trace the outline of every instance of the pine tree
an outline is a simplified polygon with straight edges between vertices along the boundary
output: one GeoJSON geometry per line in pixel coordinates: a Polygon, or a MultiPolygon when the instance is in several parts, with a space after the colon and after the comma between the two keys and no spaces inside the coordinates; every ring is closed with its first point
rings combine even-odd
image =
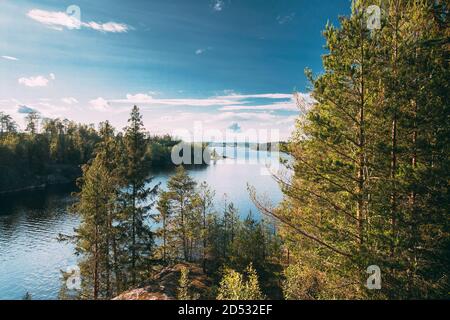
{"type": "Polygon", "coordinates": [[[197,184],[187,173],[183,167],[178,167],[175,175],[170,178],[167,184],[168,190],[163,196],[168,198],[169,203],[169,207],[172,217],[172,228],[175,242],[174,246],[181,251],[181,257],[186,261],[191,261],[193,258],[193,246],[195,241],[198,240],[200,221],[198,218],[198,210],[194,210],[195,204],[195,188],[197,184]]]}
{"type": "Polygon", "coordinates": [[[286,197],[280,208],[270,208],[257,198],[254,188],[250,190],[253,198],[262,212],[276,218],[283,226],[283,232],[294,258],[287,272],[289,288],[297,288],[296,292],[307,292],[299,279],[322,279],[314,282],[314,297],[327,298],[387,298],[442,297],[448,277],[444,265],[448,263],[448,220],[444,217],[448,208],[446,180],[448,180],[448,125],[442,120],[448,118],[448,72],[444,71],[447,66],[444,56],[445,34],[442,21],[447,19],[446,5],[429,1],[407,1],[397,0],[375,1],[383,10],[382,30],[367,30],[365,10],[369,1],[355,0],[352,6],[352,16],[340,20],[340,28],[328,25],[325,32],[329,53],[323,57],[325,73],[314,79],[311,72],[306,72],[313,84],[313,95],[316,101],[306,116],[300,117],[290,149],[294,174],[291,179],[277,178],[286,197]],[[372,264],[380,266],[383,274],[383,291],[370,291],[364,288],[366,278],[365,269],[372,264]]]}
{"type": "Polygon", "coordinates": [[[125,233],[125,239],[128,238],[130,243],[125,251],[128,256],[129,266],[128,270],[131,278],[130,285],[136,285],[139,276],[143,273],[148,272],[149,264],[153,254],[153,234],[149,226],[149,211],[153,204],[153,199],[157,192],[158,186],[151,187],[150,183],[153,179],[149,175],[150,164],[147,145],[148,141],[144,132],[142,117],[137,106],[134,106],[123,137],[123,150],[120,150],[122,154],[123,158],[120,164],[120,175],[122,179],[123,189],[120,196],[122,204],[122,213],[121,226],[125,233]]]}
{"type": "Polygon", "coordinates": [[[5,133],[15,133],[17,130],[17,125],[14,121],[11,116],[2,112],[0,112],[0,137],[5,133]]]}
{"type": "Polygon", "coordinates": [[[103,279],[109,272],[109,266],[104,262],[108,260],[109,253],[106,246],[105,239],[109,229],[109,225],[107,219],[110,206],[115,200],[116,194],[114,186],[114,179],[103,165],[99,157],[96,157],[91,164],[83,167],[83,177],[81,181],[81,190],[79,194],[79,200],[73,209],[81,216],[82,222],[80,226],[77,230],[77,243],[76,250],[82,257],[80,264],[79,264],[83,280],[82,284],[83,288],[82,297],[87,298],[98,299],[104,297],[108,297],[109,293],[107,288],[106,296],[102,294],[102,288],[104,284],[103,279]]]}
{"type": "MultiPolygon", "coordinates": [[[[109,203],[107,210],[104,239],[105,243],[104,253],[105,257],[104,265],[105,271],[105,295],[109,298],[113,297],[113,292],[119,293],[121,289],[121,273],[118,261],[119,250],[118,247],[118,234],[120,230],[114,226],[118,219],[118,214],[117,201],[109,203]],[[113,289],[112,285],[112,281],[116,282],[113,289]]],[[[118,150],[117,149],[116,139],[113,128],[108,121],[100,124],[99,133],[101,141],[96,146],[96,157],[106,169],[111,176],[112,184],[111,186],[115,195],[114,198],[116,200],[119,194],[120,188],[120,180],[118,170],[118,164],[116,158],[118,150]]]]}
{"type": "Polygon", "coordinates": [[[32,111],[25,117],[26,123],[26,127],[25,131],[31,132],[29,133],[32,135],[33,135],[37,134],[39,129],[38,125],[39,125],[40,116],[38,112],[34,111],[32,111]]]}
{"type": "Polygon", "coordinates": [[[160,228],[156,232],[158,237],[162,238],[162,243],[159,247],[163,264],[167,264],[172,258],[172,254],[169,243],[170,231],[169,226],[170,228],[170,215],[168,193],[161,192],[158,199],[157,206],[158,214],[153,216],[156,223],[160,224],[160,228]]]}
{"type": "Polygon", "coordinates": [[[197,199],[197,207],[200,212],[202,229],[201,227],[202,249],[202,264],[203,272],[207,272],[206,268],[208,252],[210,246],[208,242],[209,234],[208,236],[209,226],[209,220],[213,212],[212,212],[214,205],[213,201],[214,201],[215,192],[212,190],[210,188],[206,182],[202,182],[198,188],[197,199]]]}

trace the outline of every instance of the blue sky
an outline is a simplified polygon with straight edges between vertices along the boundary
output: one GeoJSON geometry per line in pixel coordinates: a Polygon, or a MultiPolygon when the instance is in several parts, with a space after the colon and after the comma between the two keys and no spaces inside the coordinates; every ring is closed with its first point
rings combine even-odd
{"type": "Polygon", "coordinates": [[[147,129],[154,133],[173,133],[174,128],[192,129],[194,121],[201,121],[204,128],[239,131],[258,128],[279,129],[283,138],[288,137],[298,113],[291,97],[293,91],[308,92],[308,85],[303,72],[307,66],[317,73],[322,71],[321,58],[324,42],[321,32],[328,20],[336,24],[338,16],[350,13],[350,0],[174,0],[118,1],[111,0],[79,1],[44,0],[40,1],[0,0],[0,110],[11,114],[21,124],[26,111],[31,108],[40,112],[43,117],[66,117],[79,122],[96,123],[108,119],[119,129],[125,126],[130,108],[134,103],[141,107],[147,129]],[[71,4],[80,7],[80,17],[73,12],[67,9],[71,4]]]}

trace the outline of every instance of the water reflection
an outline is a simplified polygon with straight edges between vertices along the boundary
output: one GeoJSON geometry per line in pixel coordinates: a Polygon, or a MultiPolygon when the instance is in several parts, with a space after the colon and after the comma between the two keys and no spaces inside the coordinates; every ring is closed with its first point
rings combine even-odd
{"type": "Polygon", "coordinates": [[[35,299],[57,299],[60,281],[60,269],[65,269],[67,265],[76,263],[76,259],[73,253],[73,246],[60,243],[55,239],[59,233],[73,234],[73,230],[79,223],[79,219],[76,215],[68,213],[66,209],[74,200],[70,195],[71,187],[57,190],[52,190],[32,192],[17,196],[1,197],[0,202],[0,299],[21,299],[26,292],[30,292],[35,299]]]}

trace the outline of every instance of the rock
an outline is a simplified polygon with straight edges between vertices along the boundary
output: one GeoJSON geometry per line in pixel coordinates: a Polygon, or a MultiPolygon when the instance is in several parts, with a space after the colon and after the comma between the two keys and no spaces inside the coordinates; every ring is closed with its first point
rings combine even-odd
{"type": "Polygon", "coordinates": [[[176,300],[180,277],[182,268],[186,266],[189,270],[189,279],[191,282],[191,289],[193,294],[197,294],[202,298],[207,298],[209,294],[212,282],[207,275],[203,273],[202,268],[194,264],[181,263],[174,266],[165,268],[146,284],[141,288],[128,291],[121,294],[112,300],[176,300]]]}

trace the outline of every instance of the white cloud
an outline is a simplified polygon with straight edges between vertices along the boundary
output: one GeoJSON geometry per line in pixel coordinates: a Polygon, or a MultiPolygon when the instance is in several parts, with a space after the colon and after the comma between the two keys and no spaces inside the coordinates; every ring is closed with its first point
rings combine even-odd
{"type": "Polygon", "coordinates": [[[1,56],[1,58],[8,60],[14,61],[18,61],[19,59],[15,57],[11,56],[3,55],[5,56],[1,56]]]}
{"type": "Polygon", "coordinates": [[[25,78],[27,77],[22,77],[18,79],[18,83],[29,87],[46,87],[49,83],[51,79],[55,81],[56,77],[54,73],[50,73],[49,76],[50,80],[49,79],[44,76],[40,75],[35,77],[31,77],[25,78]]]}
{"type": "Polygon", "coordinates": [[[92,29],[97,31],[106,32],[119,33],[126,32],[131,29],[128,25],[121,23],[113,22],[101,23],[93,21],[89,22],[81,22],[77,17],[68,15],[66,12],[46,11],[47,10],[31,9],[27,14],[27,16],[34,20],[39,22],[55,30],[62,31],[64,27],[70,30],[74,29],[78,29],[81,27],[92,29]]]}
{"type": "Polygon", "coordinates": [[[18,79],[18,83],[29,87],[44,87],[48,85],[49,80],[46,78],[42,76],[38,76],[34,77],[31,77],[27,78],[23,77],[18,79]]]}
{"type": "Polygon", "coordinates": [[[224,7],[224,1],[220,0],[215,0],[213,4],[213,10],[216,11],[222,11],[224,7]]]}
{"type": "Polygon", "coordinates": [[[106,111],[109,109],[110,105],[108,101],[101,97],[99,97],[89,102],[92,107],[96,110],[101,111],[106,111]]]}
{"type": "Polygon", "coordinates": [[[66,98],[62,98],[61,100],[63,103],[71,105],[74,104],[78,103],[78,100],[76,98],[70,97],[64,97],[66,98]]]}
{"type": "Polygon", "coordinates": [[[55,12],[36,9],[31,9],[27,14],[27,16],[34,20],[53,28],[58,30],[62,30],[61,26],[70,29],[75,29],[80,27],[80,21],[75,17],[70,16],[63,12],[55,12]]]}

